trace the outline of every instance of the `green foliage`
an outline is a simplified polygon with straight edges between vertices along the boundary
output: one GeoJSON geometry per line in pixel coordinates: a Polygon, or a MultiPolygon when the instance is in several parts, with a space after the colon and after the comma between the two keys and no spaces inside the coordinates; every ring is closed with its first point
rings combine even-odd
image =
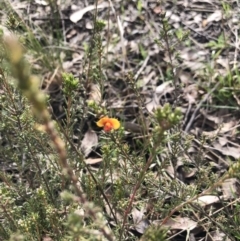
{"type": "Polygon", "coordinates": [[[155,116],[158,123],[163,132],[170,129],[171,128],[175,125],[180,123],[181,117],[182,119],[182,114],[180,110],[181,109],[176,108],[173,112],[169,103],[167,103],[162,107],[164,108],[158,108],[155,113],[155,116]]]}
{"type": "Polygon", "coordinates": [[[66,96],[71,96],[72,93],[77,90],[79,84],[79,80],[75,78],[72,74],[68,73],[64,73],[62,74],[63,78],[63,90],[66,96]]]}
{"type": "Polygon", "coordinates": [[[95,25],[95,29],[96,33],[101,33],[106,25],[104,21],[98,20],[96,20],[95,25]]]}
{"type": "Polygon", "coordinates": [[[218,38],[217,41],[211,41],[206,45],[212,48],[213,49],[217,50],[221,50],[226,47],[226,42],[222,33],[218,38]]]}
{"type": "MultiPolygon", "coordinates": [[[[157,108],[154,114],[156,119],[157,124],[154,129],[154,137],[156,142],[160,136],[161,140],[162,144],[166,140],[162,139],[162,138],[165,133],[166,135],[166,131],[170,130],[172,128],[176,125],[179,124],[182,118],[182,116],[181,111],[177,108],[173,111],[170,105],[171,104],[166,103],[163,107],[163,108],[157,108]]],[[[171,139],[177,141],[179,138],[177,133],[175,137],[171,137],[171,139]]]]}
{"type": "Polygon", "coordinates": [[[167,239],[167,230],[161,228],[156,226],[157,227],[152,226],[154,227],[150,227],[144,234],[142,238],[143,241],[157,241],[155,240],[162,241],[166,241],[167,239]]]}

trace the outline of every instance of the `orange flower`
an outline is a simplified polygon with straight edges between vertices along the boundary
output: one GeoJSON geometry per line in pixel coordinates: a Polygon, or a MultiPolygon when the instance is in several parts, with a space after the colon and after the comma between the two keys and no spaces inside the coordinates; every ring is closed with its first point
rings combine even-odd
{"type": "Polygon", "coordinates": [[[115,130],[119,128],[120,127],[120,123],[117,119],[113,118],[110,118],[106,116],[102,118],[96,123],[98,127],[103,127],[103,128],[105,132],[109,132],[113,129],[115,130]]]}

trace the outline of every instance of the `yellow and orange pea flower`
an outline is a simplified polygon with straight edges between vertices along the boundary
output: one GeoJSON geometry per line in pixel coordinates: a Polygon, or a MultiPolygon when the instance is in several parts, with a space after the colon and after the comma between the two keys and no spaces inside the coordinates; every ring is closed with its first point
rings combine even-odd
{"type": "Polygon", "coordinates": [[[120,125],[120,123],[117,119],[113,118],[108,118],[110,117],[107,116],[103,117],[97,122],[96,123],[98,127],[103,127],[103,128],[105,132],[109,132],[114,129],[115,130],[119,129],[120,125]]]}

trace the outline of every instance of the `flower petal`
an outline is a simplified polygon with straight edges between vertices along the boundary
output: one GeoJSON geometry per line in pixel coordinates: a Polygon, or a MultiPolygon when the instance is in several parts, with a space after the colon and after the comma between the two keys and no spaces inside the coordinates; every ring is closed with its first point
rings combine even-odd
{"type": "Polygon", "coordinates": [[[98,127],[104,127],[105,123],[110,119],[106,116],[102,118],[97,122],[96,123],[98,127]]]}
{"type": "Polygon", "coordinates": [[[110,132],[113,128],[113,127],[112,123],[108,122],[104,125],[104,131],[106,132],[110,132]]]}
{"type": "Polygon", "coordinates": [[[120,123],[117,119],[113,118],[108,118],[110,117],[106,116],[102,118],[97,122],[96,121],[97,126],[102,127],[103,127],[105,132],[109,132],[113,129],[115,129],[115,130],[119,128],[120,127],[120,123]]]}
{"type": "Polygon", "coordinates": [[[120,123],[117,119],[113,118],[110,118],[110,121],[112,124],[113,129],[116,129],[114,130],[119,129],[120,125],[120,123]]]}

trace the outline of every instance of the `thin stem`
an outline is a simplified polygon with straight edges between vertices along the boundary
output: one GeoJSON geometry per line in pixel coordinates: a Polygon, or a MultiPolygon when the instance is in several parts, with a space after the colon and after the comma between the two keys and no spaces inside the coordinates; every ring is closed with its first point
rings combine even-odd
{"type": "Polygon", "coordinates": [[[131,210],[133,202],[138,190],[144,179],[144,176],[148,169],[155,157],[157,152],[156,150],[160,143],[160,141],[157,141],[153,147],[153,152],[149,158],[148,159],[146,164],[144,168],[141,172],[139,176],[139,178],[135,186],[134,187],[132,194],[130,197],[128,205],[126,210],[124,214],[124,217],[121,229],[120,238],[120,240],[122,240],[124,229],[124,228],[126,224],[127,218],[131,210]]]}

